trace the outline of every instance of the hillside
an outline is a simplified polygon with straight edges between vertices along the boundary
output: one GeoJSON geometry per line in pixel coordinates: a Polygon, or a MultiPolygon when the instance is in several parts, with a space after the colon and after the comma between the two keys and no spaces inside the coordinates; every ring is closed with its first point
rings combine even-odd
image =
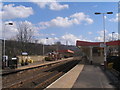
{"type": "MultiPolygon", "coordinates": [[[[15,55],[21,55],[22,52],[26,52],[30,55],[43,55],[43,45],[42,44],[34,43],[26,43],[15,41],[10,40],[6,40],[6,55],[7,55],[11,57],[15,55]]],[[[45,55],[46,53],[58,50],[62,50],[69,49],[74,51],[76,55],[77,54],[78,54],[79,51],[80,53],[80,49],[75,46],[71,45],[64,45],[60,44],[60,45],[55,44],[53,45],[44,45],[44,49],[45,53],[44,51],[45,55]]],[[[3,47],[3,42],[2,45],[3,47]]]]}

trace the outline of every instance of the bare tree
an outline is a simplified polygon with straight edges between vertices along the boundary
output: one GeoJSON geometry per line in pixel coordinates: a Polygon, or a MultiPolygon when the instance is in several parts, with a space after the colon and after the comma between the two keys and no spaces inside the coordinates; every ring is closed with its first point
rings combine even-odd
{"type": "Polygon", "coordinates": [[[25,43],[32,42],[32,38],[34,34],[34,32],[31,25],[29,23],[25,22],[20,22],[22,23],[18,24],[18,32],[17,36],[16,36],[18,41],[23,42],[27,42],[25,43]]]}
{"type": "Polygon", "coordinates": [[[20,43],[21,47],[21,52],[28,52],[30,48],[29,47],[29,43],[33,41],[34,32],[33,28],[34,29],[32,24],[30,22],[24,21],[26,22],[22,22],[17,24],[17,28],[18,32],[16,36],[17,41],[22,42],[20,43]]]}

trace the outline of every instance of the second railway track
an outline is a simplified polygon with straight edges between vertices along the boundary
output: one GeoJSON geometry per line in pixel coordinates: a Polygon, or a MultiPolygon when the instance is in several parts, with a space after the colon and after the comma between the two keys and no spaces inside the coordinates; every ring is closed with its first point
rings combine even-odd
{"type": "Polygon", "coordinates": [[[55,64],[52,65],[52,64],[45,67],[33,69],[28,71],[24,71],[14,74],[6,76],[3,77],[3,89],[6,88],[44,88],[46,87],[54,81],[64,74],[72,68],[78,63],[79,63],[79,60],[71,60],[67,61],[55,64]]]}

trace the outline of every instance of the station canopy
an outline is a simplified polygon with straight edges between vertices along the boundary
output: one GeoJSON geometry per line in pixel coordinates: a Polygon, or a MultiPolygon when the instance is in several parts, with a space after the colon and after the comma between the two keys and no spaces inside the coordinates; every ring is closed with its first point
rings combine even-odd
{"type": "Polygon", "coordinates": [[[66,50],[58,50],[58,52],[63,53],[70,53],[74,54],[74,51],[68,49],[66,50]]]}
{"type": "MultiPolygon", "coordinates": [[[[100,44],[104,44],[104,42],[94,42],[82,41],[77,40],[76,42],[76,46],[100,46],[100,44]]],[[[106,42],[107,47],[108,46],[113,46],[120,45],[120,40],[116,40],[118,41],[114,41],[106,42]]]]}

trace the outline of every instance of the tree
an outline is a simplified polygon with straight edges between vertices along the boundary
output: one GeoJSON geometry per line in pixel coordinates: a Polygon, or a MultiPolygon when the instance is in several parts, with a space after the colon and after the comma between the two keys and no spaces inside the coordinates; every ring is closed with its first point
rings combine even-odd
{"type": "Polygon", "coordinates": [[[17,27],[18,32],[16,36],[17,41],[21,42],[21,52],[28,52],[29,50],[29,42],[30,44],[33,40],[34,32],[33,28],[34,29],[32,24],[30,22],[26,21],[24,22],[22,22],[18,23],[18,27],[17,25],[18,29],[17,27]]]}
{"type": "Polygon", "coordinates": [[[32,42],[34,33],[32,26],[32,24],[26,21],[24,22],[22,22],[18,24],[18,34],[16,35],[17,41],[24,42],[29,43],[27,42],[32,42]]]}

